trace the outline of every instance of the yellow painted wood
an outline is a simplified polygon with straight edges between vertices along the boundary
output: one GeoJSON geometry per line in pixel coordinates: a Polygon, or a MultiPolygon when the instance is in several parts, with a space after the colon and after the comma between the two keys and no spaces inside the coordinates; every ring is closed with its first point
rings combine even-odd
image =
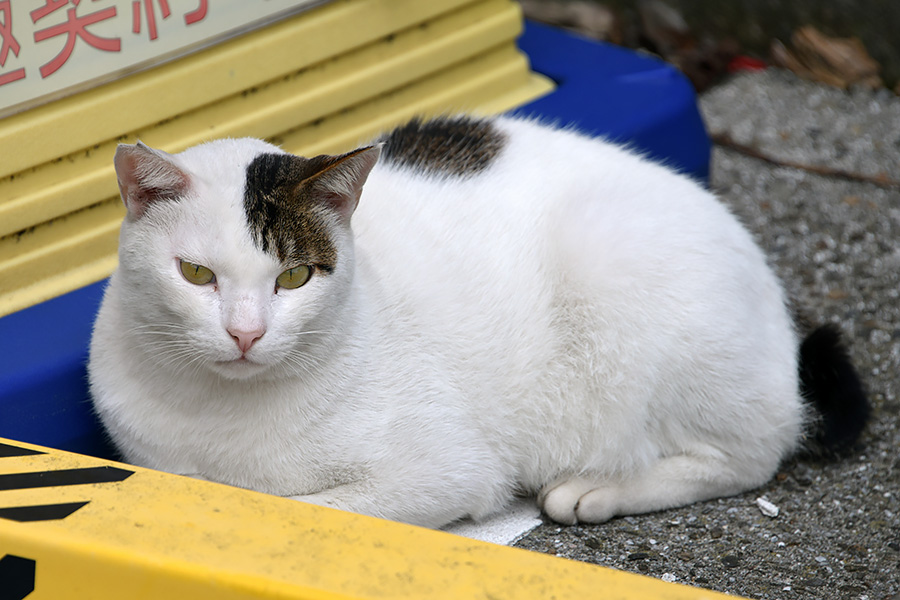
{"type": "Polygon", "coordinates": [[[116,252],[119,228],[124,212],[121,201],[116,198],[60,218],[23,233],[0,238],[0,316],[14,312],[107,277],[117,266],[116,252]]]}
{"type": "Polygon", "coordinates": [[[722,600],[730,596],[531,552],[471,540],[448,534],[328,509],[230,487],[5,440],[0,442],[46,452],[35,456],[0,458],[0,474],[111,466],[134,472],[120,482],[0,491],[0,508],[88,501],[86,505],[59,521],[15,522],[0,518],[0,548],[3,554],[11,554],[36,561],[35,590],[26,600],[130,600],[277,599],[429,599],[504,598],[722,600]]]}
{"type": "Polygon", "coordinates": [[[477,57],[437,76],[418,82],[416,86],[399,90],[318,124],[275,136],[274,141],[291,152],[302,155],[309,155],[321,152],[337,153],[354,148],[370,140],[372,136],[416,115],[435,115],[462,112],[477,114],[492,114],[509,110],[545,93],[550,85],[545,78],[530,73],[524,68],[528,63],[511,45],[477,57]]]}
{"type": "Polygon", "coordinates": [[[224,43],[213,48],[45,106],[0,120],[0,178],[150,125],[339,55],[470,4],[475,0],[335,0],[323,6],[276,24],[224,43]]]}

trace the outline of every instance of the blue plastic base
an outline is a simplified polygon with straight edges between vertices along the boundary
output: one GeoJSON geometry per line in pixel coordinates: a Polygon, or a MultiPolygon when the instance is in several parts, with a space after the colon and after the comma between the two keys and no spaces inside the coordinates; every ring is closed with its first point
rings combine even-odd
{"type": "Polygon", "coordinates": [[[0,437],[8,438],[111,459],[113,451],[91,409],[85,366],[94,317],[98,311],[106,280],[80,289],[0,319],[0,335],[9,350],[0,364],[0,437]]]}
{"type": "Polygon", "coordinates": [[[515,114],[537,115],[548,121],[562,125],[573,125],[583,132],[626,144],[642,151],[652,158],[706,183],[708,179],[711,145],[696,104],[696,95],[689,81],[673,67],[657,59],[615,46],[584,39],[544,25],[527,22],[518,46],[530,57],[533,70],[554,80],[559,86],[554,92],[516,110],[515,114]]]}
{"type": "MultiPolygon", "coordinates": [[[[513,112],[537,116],[546,121],[575,126],[581,131],[628,143],[655,158],[703,181],[707,179],[710,147],[691,86],[679,73],[665,63],[613,46],[588,41],[545,26],[528,23],[519,45],[529,55],[534,70],[554,80],[559,86],[554,92],[513,112]]],[[[105,282],[100,282],[0,319],[0,336],[6,349],[0,362],[0,436],[95,456],[113,457],[113,451],[91,410],[88,394],[85,365],[93,320],[100,303],[105,282]]]]}

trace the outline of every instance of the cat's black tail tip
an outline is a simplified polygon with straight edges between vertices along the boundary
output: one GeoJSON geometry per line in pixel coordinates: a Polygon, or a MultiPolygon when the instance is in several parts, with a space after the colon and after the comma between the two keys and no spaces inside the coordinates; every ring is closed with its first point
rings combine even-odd
{"type": "Polygon", "coordinates": [[[862,383],[849,357],[838,328],[830,324],[814,329],[802,342],[799,353],[799,363],[801,391],[805,399],[820,413],[810,436],[814,446],[806,449],[814,453],[834,455],[849,450],[860,436],[870,415],[870,405],[862,383]]]}

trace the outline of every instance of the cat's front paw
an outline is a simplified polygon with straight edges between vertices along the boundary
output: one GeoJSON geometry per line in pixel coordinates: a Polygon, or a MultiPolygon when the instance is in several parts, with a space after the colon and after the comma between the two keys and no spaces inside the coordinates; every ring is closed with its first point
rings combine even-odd
{"type": "Polygon", "coordinates": [[[546,515],[555,521],[563,524],[572,525],[578,523],[602,523],[614,517],[618,512],[617,502],[618,494],[615,486],[579,477],[574,477],[544,487],[538,495],[538,503],[546,515]]]}

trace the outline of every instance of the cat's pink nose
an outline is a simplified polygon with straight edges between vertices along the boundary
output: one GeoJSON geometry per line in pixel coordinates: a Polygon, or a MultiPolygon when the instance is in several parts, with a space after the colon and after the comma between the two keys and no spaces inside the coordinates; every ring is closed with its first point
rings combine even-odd
{"type": "Polygon", "coordinates": [[[227,330],[230,335],[234,339],[242,353],[246,353],[251,348],[255,342],[263,336],[265,332],[264,328],[255,329],[250,331],[245,331],[234,328],[227,330]]]}

